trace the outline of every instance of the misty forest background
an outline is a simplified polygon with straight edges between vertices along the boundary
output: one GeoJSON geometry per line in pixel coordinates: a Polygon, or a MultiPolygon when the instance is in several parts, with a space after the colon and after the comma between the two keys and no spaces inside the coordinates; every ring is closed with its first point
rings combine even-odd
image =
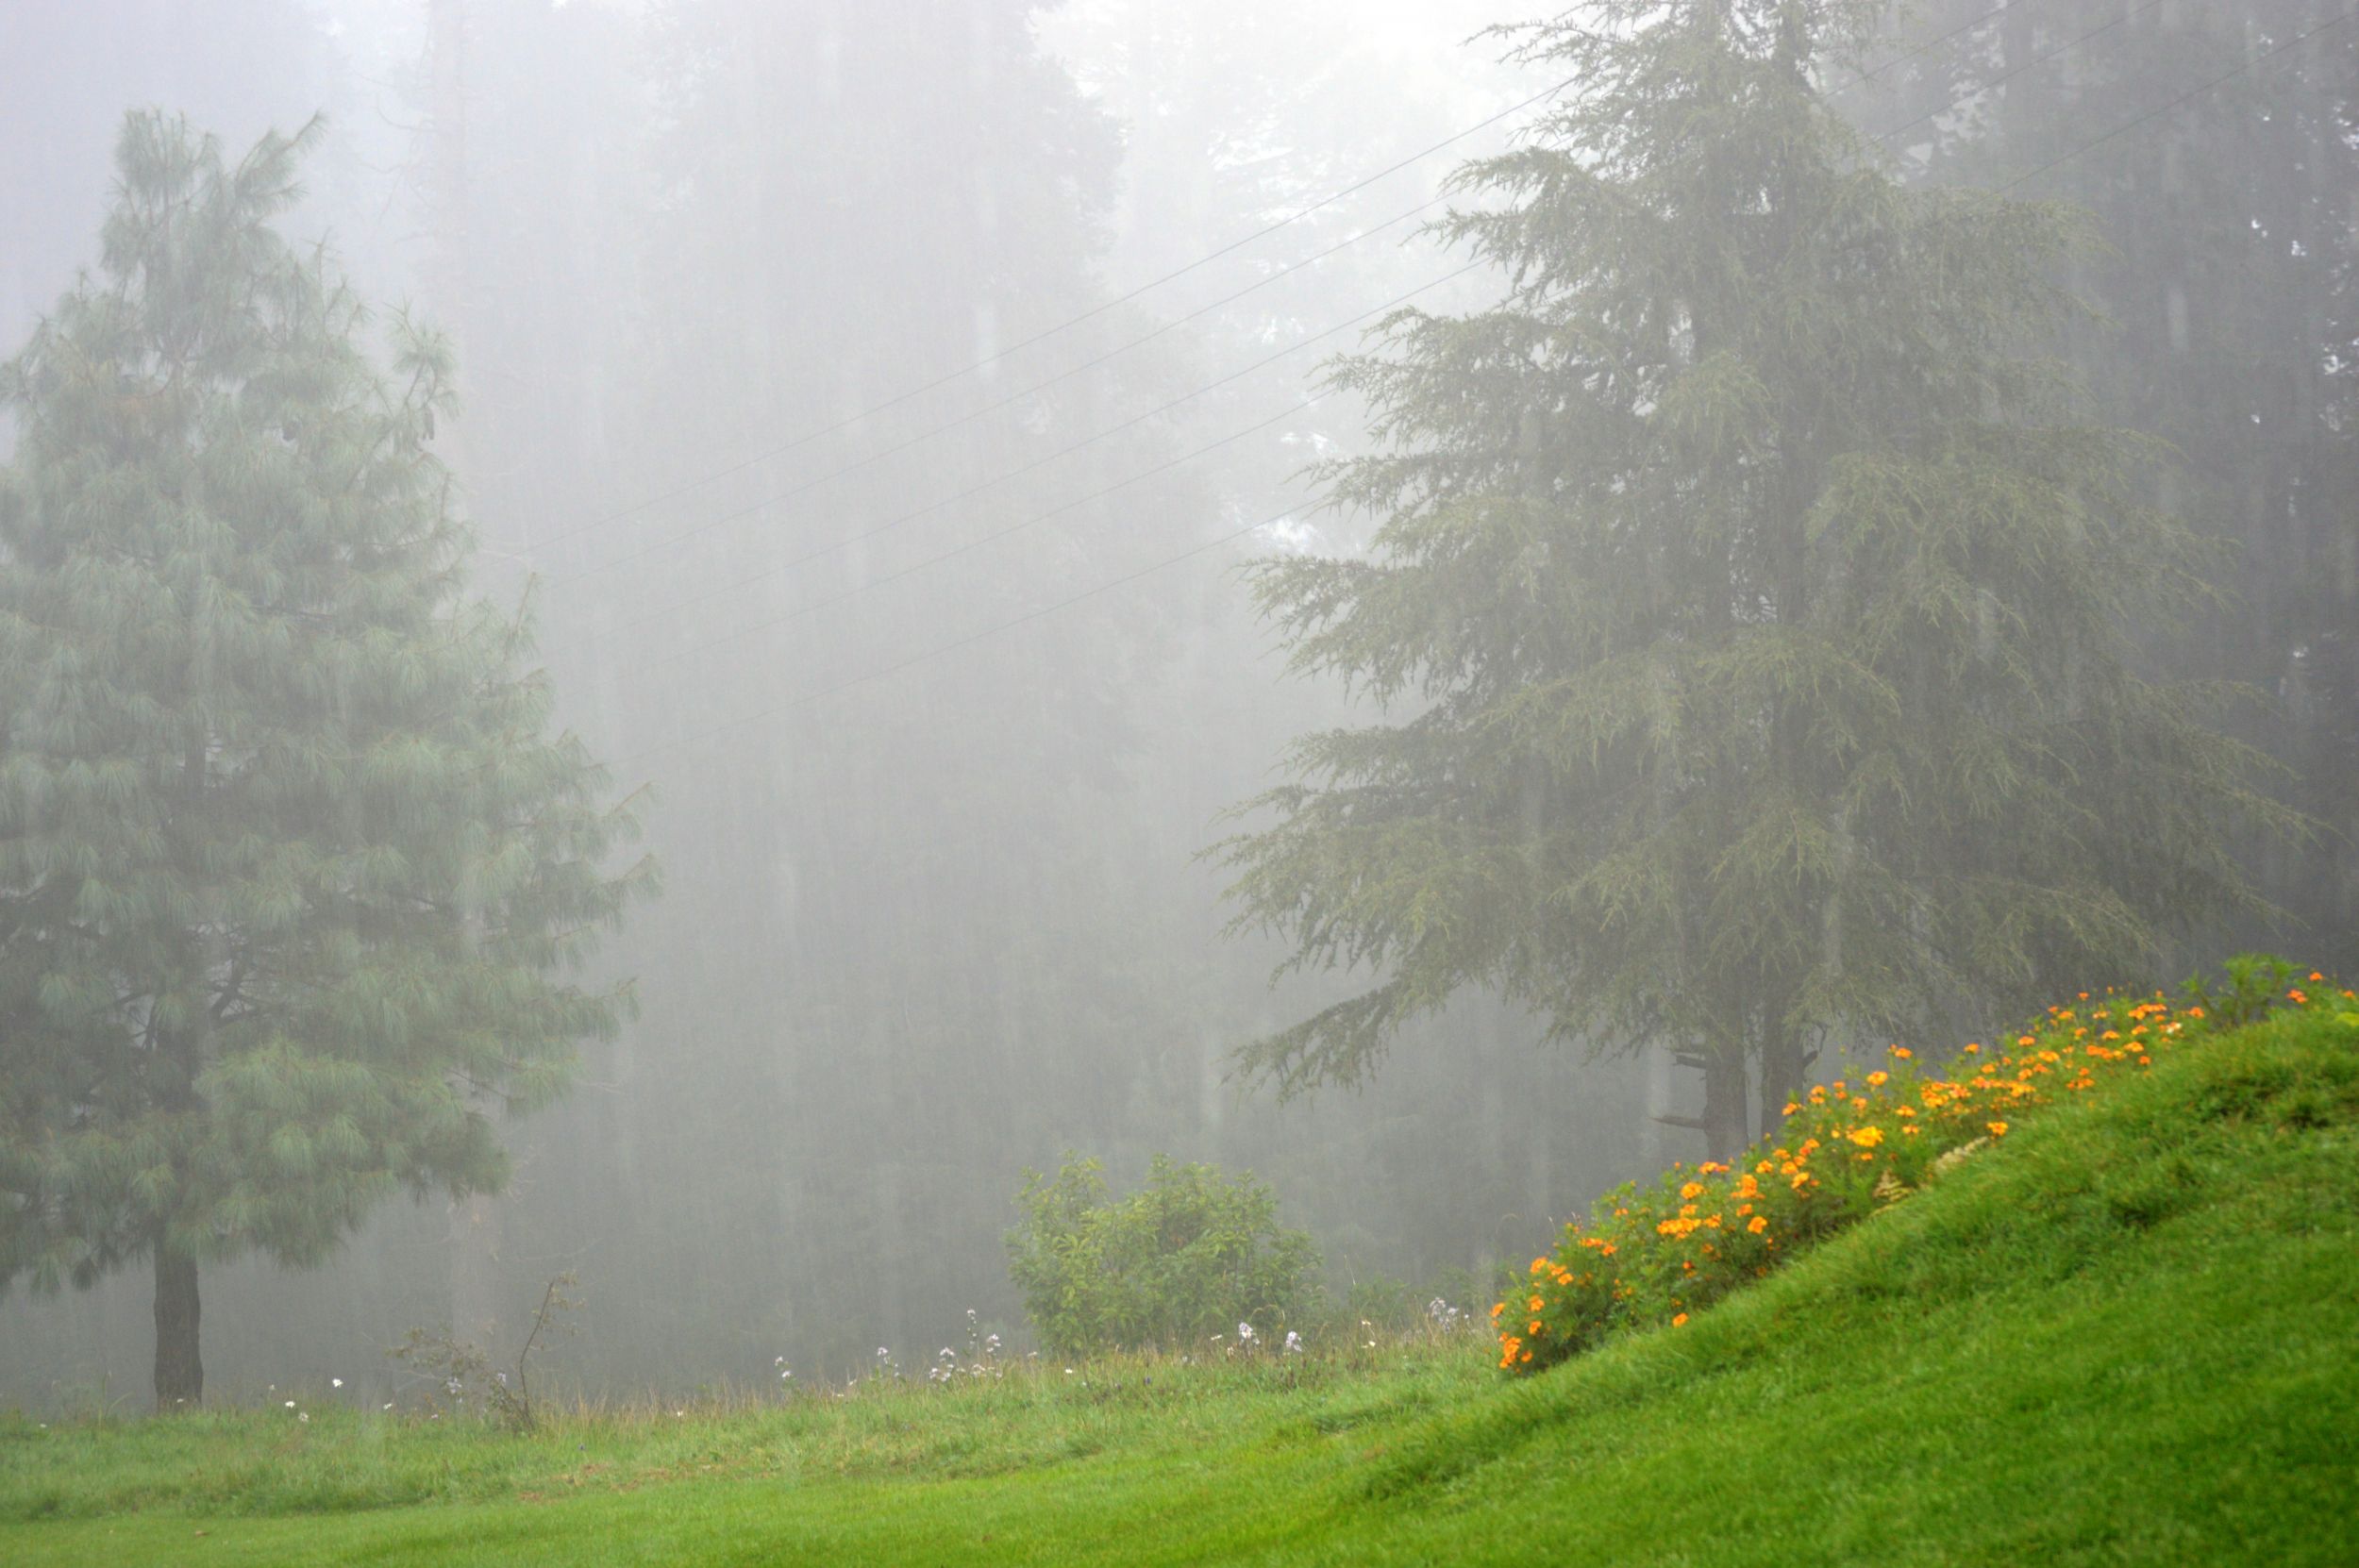
{"type": "MultiPolygon", "coordinates": [[[[1232,1052],[1347,992],[1347,976],[1267,980],[1280,945],[1223,936],[1218,813],[1266,786],[1288,740],[1351,712],[1331,684],[1287,680],[1233,568],[1270,551],[1354,549],[1367,523],[1316,509],[1302,465],[1367,447],[1365,409],[1315,390],[1318,367],[1395,300],[1465,310],[1497,296],[1497,280],[1417,235],[1453,166],[1504,146],[1547,79],[1469,35],[1515,16],[1495,0],[97,0],[0,11],[0,341],[11,352],[92,255],[124,110],[162,105],[242,149],[265,129],[330,117],[288,233],[328,236],[365,297],[407,300],[457,341],[465,417],[438,448],[462,474],[486,547],[477,585],[510,602],[536,576],[545,658],[572,724],[626,786],[647,781],[666,885],[601,961],[639,979],[643,1011],[560,1106],[507,1127],[515,1176],[499,1200],[392,1205],[325,1268],[293,1273],[256,1258],[208,1276],[206,1357],[219,1395],[324,1375],[383,1381],[383,1350],[414,1325],[499,1335],[570,1270],[585,1303],[564,1372],[609,1388],[767,1380],[774,1357],[841,1374],[888,1346],[921,1359],[964,1326],[1021,1327],[1002,1248],[1021,1170],[1088,1150],[1128,1183],[1156,1151],[1259,1172],[1324,1247],[1334,1289],[1471,1290],[1611,1184],[1695,1153],[1696,1079],[1661,1054],[1597,1059],[1541,1045],[1538,1022],[1474,998],[1412,1028],[1364,1091],[1283,1103],[1230,1080],[1232,1052]],[[1357,186],[1250,244],[1230,242],[1357,186]]],[[[2346,32],[2237,68],[2348,8],[2345,0],[1935,0],[1896,14],[1884,68],[1827,86],[1916,179],[2020,188],[2087,207],[2109,245],[2070,280],[2107,313],[2068,344],[2108,420],[2177,445],[2157,496],[2232,546],[2228,605],[2153,655],[2167,672],[2250,683],[2240,731],[2288,762],[2292,804],[2359,836],[2359,51],[2346,32]]],[[[136,1269],[87,1292],[0,1301],[0,1402],[144,1391],[151,1282],[136,1269]]],[[[2303,925],[2208,929],[2172,957],[2173,974],[2258,943],[2359,969],[2359,854],[2334,834],[2248,852],[2259,888],[2303,925]]]]}

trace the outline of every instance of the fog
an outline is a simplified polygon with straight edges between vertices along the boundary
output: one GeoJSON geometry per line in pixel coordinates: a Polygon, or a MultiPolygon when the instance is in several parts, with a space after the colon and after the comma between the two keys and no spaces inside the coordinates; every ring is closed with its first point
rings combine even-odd
{"type": "MultiPolygon", "coordinates": [[[[161,106],[241,150],[267,129],[327,121],[285,233],[326,241],[363,295],[450,333],[464,411],[437,440],[481,537],[474,591],[533,609],[562,715],[644,810],[664,887],[600,951],[601,973],[635,978],[640,1011],[554,1108],[502,1122],[513,1176],[497,1199],[391,1201],[325,1265],[291,1270],[256,1256],[206,1273],[208,1392],[233,1398],[309,1377],[393,1388],[384,1350],[418,1325],[509,1339],[557,1273],[578,1277],[580,1332],[552,1353],[560,1379],[615,1392],[765,1382],[776,1356],[823,1376],[949,1342],[965,1319],[1029,1343],[1002,1243],[1023,1173],[1081,1151],[1130,1182],[1157,1152],[1258,1173],[1322,1247],[1336,1300],[1471,1300],[1605,1189],[1700,1153],[1698,1080],[1665,1049],[1591,1050],[1480,984],[1403,1028],[1365,1084],[1287,1099],[1238,1071],[1236,1051],[1362,988],[1350,973],[1272,974],[1291,949],[1266,931],[1230,931],[1225,812],[1273,784],[1293,739],[1373,715],[1335,680],[1292,677],[1239,573],[1255,557],[1360,552],[1374,520],[1322,506],[1311,461],[1373,450],[1369,408],[1320,373],[1392,307],[1479,310],[1504,286],[1426,229],[1458,164],[1511,146],[1555,76],[1478,33],[1521,15],[1493,0],[31,0],[0,15],[0,341],[11,354],[94,257],[125,111],[161,106]]],[[[2026,191],[2094,205],[2104,241],[2071,279],[2113,317],[2068,344],[2109,421],[2170,440],[2184,457],[2160,497],[2233,543],[2241,602],[2155,662],[2275,698],[2234,722],[2292,768],[2280,792],[2325,825],[2308,847],[2240,839],[2236,852],[2293,922],[2225,917],[2177,940],[2172,976],[2250,944],[2359,966],[2350,768],[2359,758],[2359,521],[2352,514],[2353,54],[2329,35],[2026,191]]],[[[2335,5],[2253,0],[2242,24],[2091,1],[2021,37],[1986,4],[1949,0],[1896,15],[1879,58],[1916,53],[1837,100],[1918,181],[1998,184],[2041,163],[2037,116],[2000,113],[2036,86],[2100,130],[2158,108],[2335,5]],[[2121,32],[1997,90],[1981,85],[2112,18],[2121,32]]],[[[152,1281],[134,1266],[86,1291],[0,1297],[0,1402],[145,1401],[152,1281]]]]}

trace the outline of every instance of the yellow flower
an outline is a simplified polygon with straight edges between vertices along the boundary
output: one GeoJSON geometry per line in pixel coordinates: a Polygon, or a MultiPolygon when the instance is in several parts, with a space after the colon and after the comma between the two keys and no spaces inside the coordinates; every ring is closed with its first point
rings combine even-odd
{"type": "Polygon", "coordinates": [[[1850,1141],[1864,1148],[1873,1148],[1883,1141],[1884,1136],[1881,1128],[1871,1125],[1854,1128],[1848,1135],[1850,1141]]]}
{"type": "Polygon", "coordinates": [[[1692,1202],[1702,1194],[1705,1189],[1700,1183],[1691,1181],[1682,1185],[1679,1193],[1682,1200],[1692,1202]]]}
{"type": "Polygon", "coordinates": [[[1888,1075],[1882,1071],[1875,1071],[1868,1074],[1865,1082],[1872,1087],[1881,1086],[1888,1080],[1888,1075]]]}
{"type": "Polygon", "coordinates": [[[1765,1216],[1755,1215],[1748,1223],[1748,1231],[1754,1234],[1760,1234],[1767,1228],[1767,1222],[1765,1216]]]}
{"type": "Polygon", "coordinates": [[[1992,1121],[1987,1124],[1988,1132],[1993,1137],[2004,1137],[2008,1130],[2008,1123],[2001,1121],[1992,1121]]]}
{"type": "Polygon", "coordinates": [[[1890,1047],[1890,1054],[1899,1059],[1907,1060],[1913,1059],[1913,1053],[1909,1048],[1896,1044],[1890,1047]]]}

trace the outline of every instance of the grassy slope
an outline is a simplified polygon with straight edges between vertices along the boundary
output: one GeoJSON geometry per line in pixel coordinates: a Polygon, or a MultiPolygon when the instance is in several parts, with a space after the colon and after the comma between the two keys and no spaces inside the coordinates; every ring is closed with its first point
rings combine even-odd
{"type": "Polygon", "coordinates": [[[45,1431],[0,1426],[0,1518],[66,1515],[0,1527],[0,1561],[37,1563],[1507,1562],[1713,1563],[2353,1562],[2359,1456],[2359,1037],[2317,1011],[2204,1043],[2101,1095],[2049,1111],[1953,1176],[1680,1329],[1632,1339],[1525,1384],[1493,1382],[1473,1351],[1308,1371],[1303,1388],[1228,1371],[1081,1380],[834,1404],[715,1420],[577,1423],[535,1442],[327,1416],[299,1432],[270,1414],[45,1431]]]}

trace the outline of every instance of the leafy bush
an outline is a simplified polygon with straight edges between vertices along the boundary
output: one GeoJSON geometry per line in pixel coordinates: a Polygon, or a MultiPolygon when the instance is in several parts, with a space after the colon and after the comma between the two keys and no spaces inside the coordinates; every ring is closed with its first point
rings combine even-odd
{"type": "MultiPolygon", "coordinates": [[[[2154,1056],[2214,1026],[2216,1005],[2240,1024],[2276,1008],[2323,1006],[2323,976],[2287,988],[2292,968],[2273,959],[2239,959],[2223,994],[2190,986],[2190,1005],[2176,1013],[2163,998],[2081,994],[2073,1007],[2056,1007],[2005,1043],[1966,1045],[1943,1076],[1921,1072],[1908,1048],[1894,1046],[1889,1066],[1817,1087],[1784,1108],[1786,1123],[1733,1164],[1676,1165],[1649,1189],[1628,1184],[1600,1198],[1586,1225],[1569,1225],[1554,1252],[1531,1260],[1529,1277],[1491,1309],[1498,1327],[1501,1369],[1529,1374],[1567,1359],[1623,1328],[1684,1324],[1689,1316],[1807,1246],[1900,1199],[2048,1105],[2150,1066],[2154,1056]]],[[[2352,1006],[2352,993],[2344,990],[2334,1006],[2352,1006]]]]}
{"type": "Polygon", "coordinates": [[[1069,1154],[1053,1179],[1028,1169],[1017,1203],[1024,1218],[1007,1236],[1011,1274],[1047,1348],[1061,1356],[1106,1349],[1200,1345],[1249,1323],[1261,1338],[1316,1308],[1319,1255],[1306,1233],[1279,1226],[1275,1193],[1248,1173],[1232,1178],[1208,1164],[1179,1164],[1158,1154],[1143,1189],[1119,1200],[1112,1196],[1099,1161],[1069,1154]]]}

